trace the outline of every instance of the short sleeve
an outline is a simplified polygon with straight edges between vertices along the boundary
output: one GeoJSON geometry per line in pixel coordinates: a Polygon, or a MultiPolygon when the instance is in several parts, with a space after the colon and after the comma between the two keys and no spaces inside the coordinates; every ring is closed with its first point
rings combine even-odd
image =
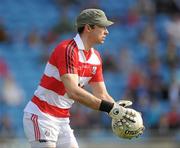
{"type": "Polygon", "coordinates": [[[60,74],[60,76],[61,76],[68,73],[73,74],[77,74],[78,72],[78,60],[77,49],[76,44],[74,40],[71,40],[71,41],[63,43],[57,46],[54,53],[54,56],[56,60],[56,62],[55,62],[60,74]]]}

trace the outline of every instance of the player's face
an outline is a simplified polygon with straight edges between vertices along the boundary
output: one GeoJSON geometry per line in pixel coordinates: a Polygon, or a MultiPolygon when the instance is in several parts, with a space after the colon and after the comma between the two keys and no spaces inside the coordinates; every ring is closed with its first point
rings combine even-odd
{"type": "Polygon", "coordinates": [[[108,31],[106,27],[97,26],[95,25],[92,32],[92,36],[94,40],[95,45],[96,44],[100,44],[104,43],[105,39],[109,32],[108,31]]]}

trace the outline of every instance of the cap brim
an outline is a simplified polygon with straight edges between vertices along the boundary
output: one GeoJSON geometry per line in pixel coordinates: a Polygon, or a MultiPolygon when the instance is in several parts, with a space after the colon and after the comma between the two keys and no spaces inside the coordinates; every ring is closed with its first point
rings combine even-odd
{"type": "Polygon", "coordinates": [[[105,27],[107,27],[113,24],[114,24],[114,22],[107,20],[105,21],[104,21],[97,25],[99,25],[105,27]]]}

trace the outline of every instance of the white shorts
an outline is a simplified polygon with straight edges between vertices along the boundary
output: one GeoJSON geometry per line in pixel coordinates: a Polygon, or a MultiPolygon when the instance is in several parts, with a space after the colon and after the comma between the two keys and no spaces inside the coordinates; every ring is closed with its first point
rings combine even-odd
{"type": "Polygon", "coordinates": [[[30,143],[32,148],[54,147],[59,148],[78,148],[78,145],[72,129],[71,128],[68,122],[57,122],[53,121],[46,117],[36,116],[38,115],[24,112],[23,122],[25,134],[27,137],[30,143]]]}

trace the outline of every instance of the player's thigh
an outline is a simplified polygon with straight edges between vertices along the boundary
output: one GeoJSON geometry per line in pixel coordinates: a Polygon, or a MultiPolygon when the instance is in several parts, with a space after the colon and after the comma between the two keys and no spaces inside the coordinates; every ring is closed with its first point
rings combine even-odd
{"type": "Polygon", "coordinates": [[[69,125],[70,124],[66,124],[62,126],[61,125],[60,130],[57,143],[57,148],[79,148],[77,141],[74,135],[73,131],[69,125]]]}
{"type": "Polygon", "coordinates": [[[24,115],[23,122],[25,135],[26,135],[30,143],[32,148],[55,148],[59,132],[59,128],[56,124],[51,121],[38,116],[33,114],[28,113],[24,113],[24,115]]]}

